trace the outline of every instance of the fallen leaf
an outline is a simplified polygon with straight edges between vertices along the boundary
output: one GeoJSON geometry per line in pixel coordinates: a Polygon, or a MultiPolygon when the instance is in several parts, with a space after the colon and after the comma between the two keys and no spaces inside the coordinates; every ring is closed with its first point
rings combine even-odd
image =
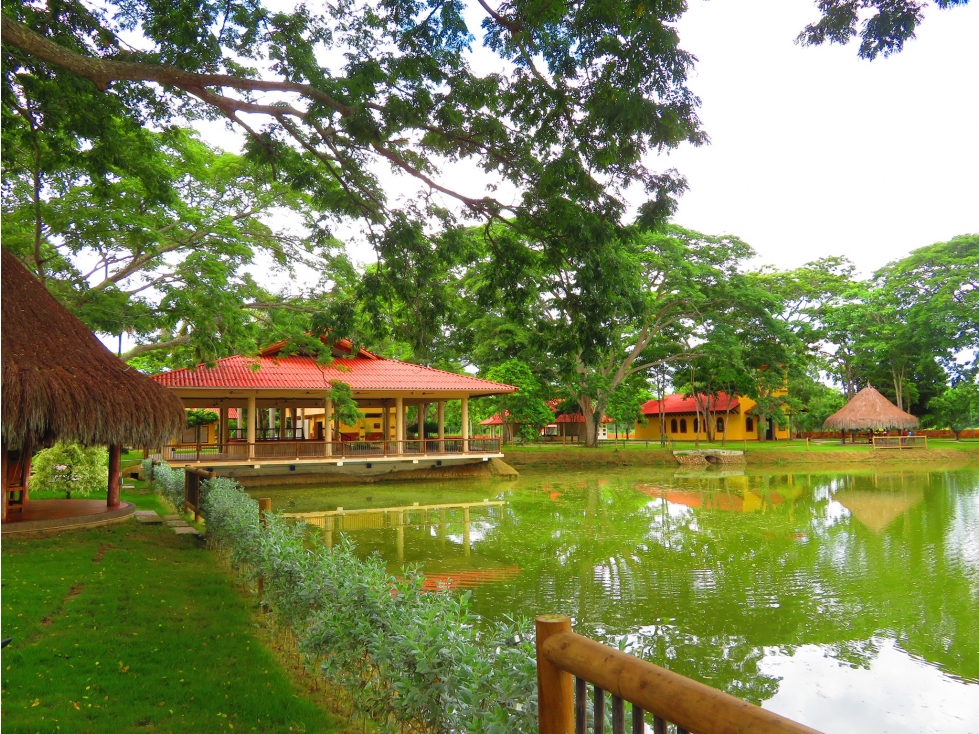
{"type": "Polygon", "coordinates": [[[36,700],[32,703],[32,707],[35,707],[40,705],[40,703],[39,699],[34,699],[36,700]]]}
{"type": "Polygon", "coordinates": [[[78,702],[72,702],[74,707],[76,710],[80,710],[80,706],[79,706],[78,702]]]}

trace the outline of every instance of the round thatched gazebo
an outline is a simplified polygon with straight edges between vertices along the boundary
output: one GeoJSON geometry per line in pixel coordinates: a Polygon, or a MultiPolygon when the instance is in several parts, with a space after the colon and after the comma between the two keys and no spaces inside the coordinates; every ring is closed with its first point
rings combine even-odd
{"type": "Polygon", "coordinates": [[[21,495],[14,502],[22,508],[27,498],[32,452],[60,440],[83,445],[108,445],[110,458],[107,506],[119,505],[119,463],[122,445],[144,446],[164,444],[185,425],[185,413],[179,397],[115,357],[82,322],[63,307],[16,257],[3,248],[0,278],[2,289],[2,342],[2,443],[3,519],[7,518],[11,492],[21,495]]]}
{"type": "Polygon", "coordinates": [[[920,421],[915,417],[899,409],[878,391],[869,385],[861,390],[841,409],[824,421],[824,428],[846,432],[884,430],[894,429],[903,430],[917,428],[920,421]]]}

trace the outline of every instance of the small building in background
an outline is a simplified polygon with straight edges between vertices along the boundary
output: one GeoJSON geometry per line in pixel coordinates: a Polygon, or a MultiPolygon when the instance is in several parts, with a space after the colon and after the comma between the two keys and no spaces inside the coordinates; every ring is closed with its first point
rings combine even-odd
{"type": "MultiPolygon", "coordinates": [[[[780,427],[772,420],[753,415],[751,411],[757,403],[746,396],[730,396],[722,392],[715,397],[702,396],[701,400],[705,402],[715,441],[724,438],[731,441],[786,440],[790,438],[790,426],[780,427]]],[[[639,440],[660,440],[660,414],[665,415],[665,436],[675,441],[707,440],[708,436],[694,397],[678,393],[666,396],[662,401],[653,399],[643,404],[641,411],[646,419],[646,426],[637,421],[635,431],[635,438],[639,440]]]]}

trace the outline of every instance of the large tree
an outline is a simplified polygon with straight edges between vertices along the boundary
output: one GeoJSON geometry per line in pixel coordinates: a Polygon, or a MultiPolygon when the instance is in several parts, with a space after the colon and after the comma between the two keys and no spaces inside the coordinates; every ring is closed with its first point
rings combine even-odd
{"type": "MultiPolygon", "coordinates": [[[[147,146],[139,132],[180,118],[223,117],[248,135],[250,155],[272,167],[280,180],[309,194],[319,211],[337,220],[359,217],[374,243],[405,216],[431,228],[451,226],[457,215],[502,223],[543,246],[553,262],[610,246],[617,238],[626,203],[620,193],[632,185],[647,193],[646,221],[663,220],[684,183],[678,173],[651,170],[648,153],[706,140],[696,114],[698,99],[686,88],[693,57],[681,49],[674,24],[687,7],[683,0],[652,4],[639,0],[570,4],[516,0],[495,6],[481,0],[483,44],[497,57],[498,70],[478,74],[468,62],[474,37],[461,3],[454,0],[352,2],[276,9],[256,0],[205,1],[190,3],[111,0],[96,6],[73,0],[52,3],[8,2],[2,13],[4,110],[12,110],[32,97],[45,127],[86,142],[78,161],[96,183],[109,178],[135,144],[147,146]],[[395,203],[381,180],[384,166],[415,180],[422,194],[406,207],[395,203]],[[462,187],[449,185],[444,166],[458,161],[481,170],[487,179],[462,187]]],[[[799,37],[804,43],[845,42],[859,33],[864,57],[899,50],[921,19],[921,1],[820,0],[820,18],[799,37]]],[[[153,171],[130,167],[157,197],[167,200],[167,185],[153,171]]],[[[938,0],[943,8],[964,0],[938,0]]],[[[595,307],[610,308],[596,297],[595,307]]]]}
{"type": "Polygon", "coordinates": [[[35,99],[26,97],[15,109],[4,112],[2,241],[47,285],[50,291],[98,333],[117,335],[128,332],[138,343],[123,356],[149,364],[208,361],[234,351],[255,351],[256,323],[278,309],[311,309],[307,299],[270,294],[247,271],[259,259],[263,267],[277,266],[286,271],[294,264],[318,262],[320,249],[314,243],[268,225],[272,213],[290,210],[301,219],[310,217],[304,198],[270,178],[267,171],[238,156],[212,149],[187,130],[172,128],[160,133],[133,131],[141,145],[108,163],[105,179],[93,179],[83,159],[88,152],[83,140],[48,130],[35,99]],[[151,177],[132,172],[138,166],[152,171],[151,177]]]}

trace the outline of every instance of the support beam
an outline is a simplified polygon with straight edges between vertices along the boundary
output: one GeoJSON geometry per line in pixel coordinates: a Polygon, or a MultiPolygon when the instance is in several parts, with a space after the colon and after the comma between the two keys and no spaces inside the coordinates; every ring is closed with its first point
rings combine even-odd
{"type": "Polygon", "coordinates": [[[117,444],[111,444],[109,448],[108,482],[107,491],[107,507],[118,507],[120,503],[120,473],[121,445],[117,444]]]}
{"type": "Polygon", "coordinates": [[[428,407],[428,403],[422,403],[417,406],[418,413],[417,416],[417,431],[419,442],[419,452],[425,453],[425,430],[424,423],[428,407]]]}
{"type": "Polygon", "coordinates": [[[399,396],[395,400],[395,418],[396,452],[399,454],[403,453],[404,427],[404,421],[405,415],[403,398],[399,396]]]}
{"type": "Polygon", "coordinates": [[[228,440],[228,409],[224,407],[218,407],[219,415],[217,442],[221,448],[222,451],[228,440]]]}
{"type": "Polygon", "coordinates": [[[268,422],[268,430],[265,436],[266,439],[274,438],[275,434],[275,408],[270,408],[267,410],[268,422]]]}
{"type": "Polygon", "coordinates": [[[382,432],[384,444],[383,452],[386,456],[389,448],[388,444],[391,438],[390,433],[390,408],[388,401],[384,400],[382,408],[382,432]]]}
{"type": "Polygon", "coordinates": [[[438,449],[440,453],[444,453],[445,449],[445,445],[444,441],[445,437],[445,400],[441,400],[437,402],[437,406],[438,439],[439,439],[438,449]]]}
{"type": "Polygon", "coordinates": [[[334,440],[333,427],[333,403],[332,398],[328,395],[325,400],[324,425],[324,438],[326,442],[326,455],[330,457],[333,453],[332,441],[334,440]]]}
{"type": "Polygon", "coordinates": [[[247,430],[248,452],[249,459],[255,457],[256,428],[257,417],[256,400],[255,395],[248,395],[247,410],[247,430]]]}
{"type": "Polygon", "coordinates": [[[468,407],[468,395],[462,397],[461,401],[462,445],[463,443],[462,449],[464,453],[469,452],[469,430],[468,407]]]}

